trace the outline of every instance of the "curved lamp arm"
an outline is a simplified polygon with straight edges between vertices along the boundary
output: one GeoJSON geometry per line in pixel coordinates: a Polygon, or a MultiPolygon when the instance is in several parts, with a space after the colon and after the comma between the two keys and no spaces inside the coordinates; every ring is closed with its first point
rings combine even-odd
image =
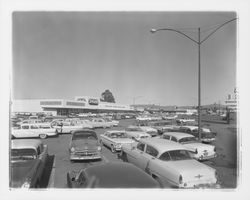
{"type": "Polygon", "coordinates": [[[213,31],[206,37],[199,43],[201,44],[205,41],[213,34],[219,29],[225,25],[237,19],[238,18],[233,18],[235,19],[232,19],[224,23],[217,28],[213,31]]]}
{"type": "Polygon", "coordinates": [[[182,32],[178,30],[167,28],[164,28],[160,29],[151,29],[151,31],[149,32],[154,33],[158,31],[164,30],[173,31],[178,33],[182,35],[191,40],[197,44],[198,44],[200,43],[189,36],[182,32]]]}

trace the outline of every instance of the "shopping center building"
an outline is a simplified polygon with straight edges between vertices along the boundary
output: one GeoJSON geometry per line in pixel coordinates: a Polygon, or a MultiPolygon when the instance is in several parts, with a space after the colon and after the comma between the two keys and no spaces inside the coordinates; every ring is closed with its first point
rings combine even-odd
{"type": "Polygon", "coordinates": [[[11,111],[14,113],[37,113],[39,112],[50,113],[53,115],[68,115],[74,113],[86,113],[91,112],[95,113],[108,112],[132,112],[135,110],[129,105],[124,105],[115,103],[101,102],[98,98],[92,97],[82,96],[78,96],[73,99],[75,100],[57,99],[31,99],[13,100],[11,103],[11,111]]]}

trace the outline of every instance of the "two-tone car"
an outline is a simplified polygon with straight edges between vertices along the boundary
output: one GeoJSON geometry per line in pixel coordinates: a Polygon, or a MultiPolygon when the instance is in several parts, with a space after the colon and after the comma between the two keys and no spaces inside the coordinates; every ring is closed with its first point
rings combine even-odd
{"type": "Polygon", "coordinates": [[[125,128],[125,131],[128,137],[136,141],[139,141],[140,139],[147,138],[151,138],[151,135],[141,130],[141,128],[136,126],[127,126],[129,127],[125,128]]]}
{"type": "Polygon", "coordinates": [[[42,141],[34,139],[21,139],[17,140],[11,140],[11,153],[10,172],[11,178],[10,187],[15,188],[38,188],[41,184],[42,176],[45,168],[48,155],[48,147],[42,143],[42,141]]]}
{"type": "MultiPolygon", "coordinates": [[[[216,140],[216,133],[211,131],[210,129],[206,128],[201,128],[201,141],[205,143],[210,143],[216,140]]],[[[180,126],[179,130],[178,131],[178,132],[182,132],[186,133],[191,134],[198,138],[199,136],[198,130],[198,126],[180,126]]]]}
{"type": "Polygon", "coordinates": [[[198,139],[194,136],[190,134],[179,132],[166,132],[160,137],[174,142],[177,142],[185,146],[189,151],[190,156],[193,158],[201,161],[202,160],[206,160],[217,157],[216,156],[216,149],[214,145],[205,144],[198,141],[198,139]]]}
{"type": "Polygon", "coordinates": [[[77,171],[71,171],[67,173],[67,184],[69,188],[160,188],[160,184],[142,170],[129,163],[117,162],[109,162],[98,165],[91,166],[81,170],[77,171]]]}
{"type": "Polygon", "coordinates": [[[16,128],[13,128],[11,132],[13,138],[26,138],[39,137],[43,139],[44,139],[50,136],[55,136],[58,134],[55,128],[51,127],[51,125],[47,123],[37,123],[33,124],[23,124],[20,126],[16,128]]]}
{"type": "Polygon", "coordinates": [[[127,161],[144,170],[148,173],[160,183],[164,187],[191,188],[216,188],[220,186],[217,183],[217,174],[216,170],[190,157],[189,152],[184,146],[174,142],[162,139],[155,138],[143,139],[139,141],[136,145],[123,145],[122,150],[121,158],[125,161],[127,161]]]}
{"type": "Polygon", "coordinates": [[[133,139],[129,138],[124,130],[110,130],[112,131],[107,131],[103,134],[100,135],[100,143],[101,143],[111,149],[111,152],[114,153],[118,151],[121,151],[122,145],[129,144],[129,145],[135,142],[133,139]]]}
{"type": "Polygon", "coordinates": [[[79,129],[81,130],[77,130],[72,133],[71,139],[69,147],[70,160],[72,161],[77,160],[93,160],[100,159],[102,158],[101,154],[102,148],[100,143],[99,142],[96,132],[95,132],[91,130],[83,129],[79,129]]]}

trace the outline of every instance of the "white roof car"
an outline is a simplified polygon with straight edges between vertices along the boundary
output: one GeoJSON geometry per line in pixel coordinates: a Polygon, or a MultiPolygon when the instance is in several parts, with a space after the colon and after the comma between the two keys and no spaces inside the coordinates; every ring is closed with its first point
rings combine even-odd
{"type": "Polygon", "coordinates": [[[185,146],[174,142],[162,139],[153,138],[149,139],[142,139],[135,145],[123,145],[120,158],[131,163],[144,170],[157,180],[163,187],[195,188],[218,188],[219,186],[217,183],[217,175],[216,170],[209,166],[199,162],[196,160],[191,158],[185,146]]]}
{"type": "Polygon", "coordinates": [[[193,135],[185,133],[179,132],[167,132],[162,134],[161,138],[175,142],[177,142],[185,146],[190,151],[189,153],[192,158],[194,158],[198,160],[207,160],[216,157],[216,149],[214,145],[204,144],[198,141],[193,135]]]}

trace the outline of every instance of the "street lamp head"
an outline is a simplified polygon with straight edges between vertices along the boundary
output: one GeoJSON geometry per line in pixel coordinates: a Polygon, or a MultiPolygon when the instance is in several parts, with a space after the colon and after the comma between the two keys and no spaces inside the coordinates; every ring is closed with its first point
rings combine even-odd
{"type": "Polygon", "coordinates": [[[151,29],[150,32],[152,33],[154,33],[158,30],[154,29],[151,29]]]}

